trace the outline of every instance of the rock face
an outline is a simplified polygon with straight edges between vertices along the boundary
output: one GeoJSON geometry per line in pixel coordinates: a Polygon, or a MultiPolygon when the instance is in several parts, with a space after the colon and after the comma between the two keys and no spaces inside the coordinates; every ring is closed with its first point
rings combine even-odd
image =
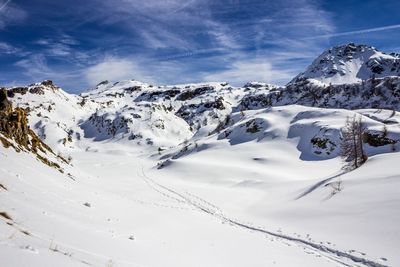
{"type": "Polygon", "coordinates": [[[8,112],[12,109],[12,105],[10,101],[9,101],[7,97],[7,93],[5,89],[1,89],[0,92],[0,112],[8,112]]]}
{"type": "Polygon", "coordinates": [[[372,108],[379,109],[400,110],[400,77],[386,77],[384,78],[375,78],[352,84],[336,84],[326,85],[307,80],[300,81],[280,88],[249,93],[243,97],[239,106],[240,110],[248,110],[259,109],[274,106],[280,106],[296,104],[305,106],[327,108],[361,109],[372,108]]]}
{"type": "Polygon", "coordinates": [[[58,88],[51,80],[46,80],[40,83],[32,84],[30,86],[26,87],[14,87],[7,90],[6,91],[6,96],[10,98],[14,98],[17,94],[24,95],[28,93],[33,94],[40,95],[44,95],[46,90],[55,91],[59,90],[59,86],[58,88]]]}
{"type": "Polygon", "coordinates": [[[46,154],[50,154],[55,156],[51,148],[41,141],[34,131],[29,128],[28,123],[27,114],[25,110],[21,108],[17,108],[13,109],[11,102],[7,99],[7,91],[4,89],[0,89],[0,140],[4,147],[13,147],[17,152],[26,151],[34,153],[39,160],[48,165],[57,169],[62,172],[60,165],[47,159],[46,154]]]}
{"type": "Polygon", "coordinates": [[[30,130],[27,123],[28,123],[26,114],[24,110],[20,108],[13,110],[11,102],[7,98],[7,94],[4,89],[0,91],[0,132],[7,138],[15,140],[16,143],[23,147],[28,149],[30,142],[29,140],[30,130]]]}

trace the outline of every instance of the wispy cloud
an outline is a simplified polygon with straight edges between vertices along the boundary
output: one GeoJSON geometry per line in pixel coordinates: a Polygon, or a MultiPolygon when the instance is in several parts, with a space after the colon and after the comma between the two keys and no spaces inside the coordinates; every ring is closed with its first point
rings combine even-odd
{"type": "Polygon", "coordinates": [[[144,29],[137,29],[137,33],[138,32],[145,47],[152,49],[156,49],[163,48],[167,49],[170,48],[181,49],[185,50],[190,49],[191,46],[190,42],[188,42],[180,36],[168,30],[161,26],[157,25],[151,25],[144,29]]]}
{"type": "Polygon", "coordinates": [[[60,34],[55,37],[47,38],[42,38],[35,41],[34,44],[36,44],[42,46],[49,56],[70,56],[73,52],[74,54],[74,48],[72,46],[80,44],[77,40],[70,36],[65,34],[60,34]]]}
{"type": "Polygon", "coordinates": [[[0,54],[6,54],[10,55],[20,53],[21,51],[21,49],[14,46],[8,43],[4,42],[0,42],[0,54]]]}
{"type": "Polygon", "coordinates": [[[292,78],[293,74],[292,70],[286,68],[282,69],[275,68],[273,64],[269,62],[264,59],[257,59],[253,60],[245,59],[237,60],[233,62],[229,69],[212,73],[205,74],[202,78],[203,82],[218,81],[226,81],[230,83],[238,86],[242,85],[246,82],[253,81],[261,81],[274,84],[281,84],[292,78]]]}
{"type": "Polygon", "coordinates": [[[8,0],[0,4],[0,30],[4,29],[7,26],[11,24],[15,24],[20,23],[25,20],[27,16],[27,12],[13,4],[11,0],[8,0]]]}
{"type": "Polygon", "coordinates": [[[333,32],[335,28],[330,14],[318,7],[315,2],[307,1],[297,1],[299,2],[285,3],[285,8],[279,8],[279,5],[275,6],[277,10],[273,12],[252,20],[245,24],[240,25],[240,30],[238,35],[235,34],[235,27],[227,28],[223,32],[225,36],[229,36],[229,43],[220,42],[220,47],[222,47],[221,56],[215,58],[224,67],[220,69],[213,69],[202,76],[203,81],[221,80],[228,81],[238,85],[242,84],[250,80],[254,80],[280,84],[285,84],[306,66],[324,48],[326,44],[318,40],[301,40],[301,37],[306,36],[311,33],[319,34],[333,32]]]}
{"type": "MultiPolygon", "coordinates": [[[[338,31],[346,27],[338,27],[337,16],[325,10],[322,0],[303,0],[257,1],[227,0],[218,1],[206,0],[168,0],[164,1],[120,0],[111,1],[93,0],[70,0],[67,5],[65,1],[39,1],[42,5],[35,3],[16,4],[16,2],[3,0],[3,10],[0,9],[0,30],[18,21],[18,11],[19,18],[28,17],[27,10],[38,31],[26,36],[33,36],[28,45],[4,40],[0,41],[0,51],[7,59],[19,49],[31,53],[16,58],[18,71],[35,80],[53,75],[69,86],[80,83],[82,87],[95,84],[102,80],[135,79],[158,83],[173,83],[227,80],[236,84],[242,84],[250,80],[256,80],[284,84],[301,71],[320,53],[330,45],[333,37],[347,36],[399,29],[400,25],[392,25],[355,31],[338,31]]],[[[26,28],[31,29],[27,23],[26,28]]]]}
{"type": "Polygon", "coordinates": [[[62,33],[49,38],[42,38],[36,40],[32,43],[39,47],[37,54],[38,53],[47,58],[51,58],[58,62],[68,63],[73,65],[77,68],[80,68],[92,63],[99,61],[97,57],[102,55],[95,51],[87,50],[83,50],[79,48],[79,41],[71,36],[62,33]]]}
{"type": "Polygon", "coordinates": [[[304,38],[306,40],[319,39],[324,38],[328,38],[346,36],[350,36],[354,35],[371,33],[391,30],[395,30],[400,29],[400,24],[396,24],[394,25],[390,25],[381,27],[377,27],[359,30],[343,32],[339,32],[312,36],[304,38]]]}
{"type": "Polygon", "coordinates": [[[36,82],[45,80],[49,79],[50,80],[56,79],[56,84],[67,85],[70,92],[77,92],[83,89],[87,85],[81,77],[82,73],[82,70],[77,68],[64,68],[66,67],[58,68],[50,67],[47,60],[46,56],[42,54],[34,54],[29,56],[24,59],[17,61],[14,65],[22,69],[22,71],[18,78],[19,84],[23,81],[36,82]]]}
{"type": "Polygon", "coordinates": [[[122,58],[111,57],[107,57],[99,63],[87,68],[84,72],[85,76],[88,83],[89,84],[93,85],[105,80],[117,81],[131,79],[136,78],[134,79],[145,81],[151,81],[151,78],[142,72],[141,68],[131,60],[126,59],[122,58]]]}
{"type": "MultiPolygon", "coordinates": [[[[296,56],[298,61],[311,57],[316,50],[320,51],[321,45],[319,40],[298,41],[299,37],[303,37],[310,33],[323,34],[334,32],[329,14],[318,6],[318,0],[285,0],[269,3],[264,1],[240,2],[242,1],[178,0],[158,1],[120,0],[112,1],[88,0],[76,10],[65,10],[71,20],[60,25],[60,20],[49,24],[55,29],[51,35],[47,33],[32,41],[32,53],[17,61],[15,65],[23,70],[24,75],[36,80],[44,78],[49,79],[54,77],[75,86],[78,82],[83,86],[93,85],[103,80],[135,79],[158,83],[177,83],[195,81],[225,80],[238,84],[242,84],[250,80],[284,83],[301,70],[302,65],[293,68],[293,59],[288,56],[296,56]],[[82,23],[82,14],[86,14],[85,19],[82,23]],[[299,49],[308,52],[299,53],[299,49]]],[[[3,50],[10,54],[13,48],[4,46],[3,50]]],[[[59,9],[63,6],[57,1],[55,8],[59,9]]],[[[9,3],[5,9],[11,8],[9,3]]]]}
{"type": "Polygon", "coordinates": [[[8,0],[2,4],[0,4],[0,11],[4,9],[5,7],[6,9],[6,7],[11,1],[12,0],[8,0]]]}
{"type": "Polygon", "coordinates": [[[45,56],[41,54],[37,54],[29,57],[25,59],[20,60],[15,63],[15,65],[22,68],[26,70],[26,74],[31,77],[47,75],[53,73],[50,69],[47,64],[47,61],[45,56]]]}

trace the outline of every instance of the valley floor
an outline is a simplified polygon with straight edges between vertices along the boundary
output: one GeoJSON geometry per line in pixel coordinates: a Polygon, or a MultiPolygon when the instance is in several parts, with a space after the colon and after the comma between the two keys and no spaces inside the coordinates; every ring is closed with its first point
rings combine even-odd
{"type": "MultiPolygon", "coordinates": [[[[343,187],[334,195],[334,186],[319,187],[318,182],[328,179],[340,170],[340,162],[333,160],[287,165],[285,170],[286,176],[272,177],[280,172],[257,168],[261,160],[268,168],[268,158],[258,159],[248,162],[226,162],[219,160],[218,150],[189,157],[160,171],[154,167],[157,163],[140,151],[128,151],[113,148],[108,150],[91,149],[73,154],[73,178],[61,174],[34,160],[29,154],[11,152],[0,147],[1,166],[0,211],[0,258],[3,266],[231,266],[398,266],[400,262],[398,253],[400,234],[398,227],[399,215],[395,210],[400,202],[398,173],[389,167],[400,159],[399,153],[375,156],[364,167],[340,177],[343,187]]],[[[231,153],[242,148],[236,146],[231,153]]],[[[339,182],[337,177],[331,181],[339,182]]]]}

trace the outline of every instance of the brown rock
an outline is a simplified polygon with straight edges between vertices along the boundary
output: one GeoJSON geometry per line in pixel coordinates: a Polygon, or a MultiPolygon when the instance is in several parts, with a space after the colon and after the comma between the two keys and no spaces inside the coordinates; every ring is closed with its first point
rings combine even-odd
{"type": "Polygon", "coordinates": [[[18,107],[13,110],[11,102],[7,98],[7,91],[4,89],[0,89],[0,142],[5,148],[12,147],[18,152],[21,150],[29,151],[35,154],[37,159],[49,166],[57,169],[58,171],[63,172],[63,170],[60,165],[47,159],[47,158],[39,154],[39,152],[46,154],[48,152],[55,155],[51,148],[41,141],[34,131],[30,129],[28,125],[27,112],[23,109],[18,107]],[[15,141],[16,145],[13,144],[12,140],[15,141]]]}
{"type": "MultiPolygon", "coordinates": [[[[5,89],[1,89],[0,92],[0,113],[6,113],[11,111],[12,110],[12,106],[11,102],[7,99],[7,91],[5,89]]],[[[1,114],[0,116],[1,118],[1,114]]]]}

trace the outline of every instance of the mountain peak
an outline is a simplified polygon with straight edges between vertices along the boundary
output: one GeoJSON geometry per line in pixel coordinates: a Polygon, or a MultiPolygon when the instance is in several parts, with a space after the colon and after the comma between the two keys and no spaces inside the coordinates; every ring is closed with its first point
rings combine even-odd
{"type": "Polygon", "coordinates": [[[348,43],[349,44],[340,45],[333,47],[325,51],[313,61],[313,63],[307,68],[305,72],[301,73],[292,80],[289,84],[292,84],[302,80],[315,80],[327,84],[342,84],[357,83],[369,79],[373,77],[382,78],[389,76],[398,76],[400,73],[400,57],[396,54],[386,54],[378,50],[374,47],[360,44],[348,43]]]}
{"type": "Polygon", "coordinates": [[[103,81],[96,85],[96,87],[90,89],[82,93],[81,92],[81,96],[90,95],[94,95],[103,94],[109,92],[109,93],[116,92],[132,91],[139,90],[142,88],[152,87],[152,85],[132,79],[130,80],[125,80],[121,81],[113,82],[107,80],[103,81]]]}

